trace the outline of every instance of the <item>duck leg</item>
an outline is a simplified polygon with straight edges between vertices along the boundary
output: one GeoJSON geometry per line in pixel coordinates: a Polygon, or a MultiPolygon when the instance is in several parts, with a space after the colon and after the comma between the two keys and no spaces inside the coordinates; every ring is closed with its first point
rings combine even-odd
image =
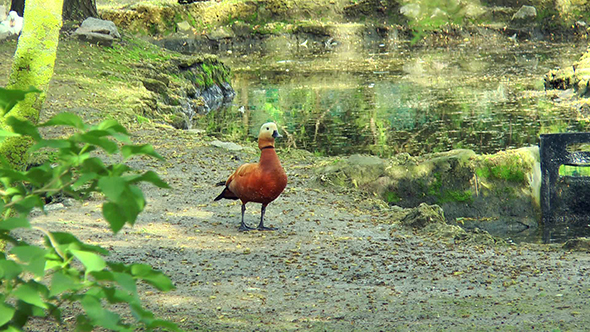
{"type": "Polygon", "coordinates": [[[241,209],[241,215],[242,217],[240,226],[238,230],[243,232],[253,230],[254,228],[249,227],[245,224],[244,220],[245,210],[246,212],[246,207],[245,203],[243,203],[241,209]]]}
{"type": "Polygon", "coordinates": [[[264,216],[266,208],[266,204],[262,204],[261,213],[261,219],[259,224],[257,228],[260,231],[268,231],[277,230],[277,228],[271,227],[265,227],[263,224],[264,216]]]}

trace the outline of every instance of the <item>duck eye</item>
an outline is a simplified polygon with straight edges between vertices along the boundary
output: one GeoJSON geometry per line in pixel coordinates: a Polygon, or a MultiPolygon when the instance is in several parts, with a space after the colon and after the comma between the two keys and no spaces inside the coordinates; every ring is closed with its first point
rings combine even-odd
{"type": "Polygon", "coordinates": [[[269,130],[269,127],[267,127],[266,130],[269,130]]]}

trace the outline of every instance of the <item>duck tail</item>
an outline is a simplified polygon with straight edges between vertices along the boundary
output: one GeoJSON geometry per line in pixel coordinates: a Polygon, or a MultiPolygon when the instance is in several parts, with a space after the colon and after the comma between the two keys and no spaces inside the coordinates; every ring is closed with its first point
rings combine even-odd
{"type": "Polygon", "coordinates": [[[223,191],[213,200],[216,201],[217,201],[224,198],[227,199],[237,200],[238,198],[229,188],[225,187],[223,191]]]}

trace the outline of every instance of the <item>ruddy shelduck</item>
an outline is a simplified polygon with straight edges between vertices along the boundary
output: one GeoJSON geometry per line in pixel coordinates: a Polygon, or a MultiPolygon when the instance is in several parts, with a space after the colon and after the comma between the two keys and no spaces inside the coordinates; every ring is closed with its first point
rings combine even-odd
{"type": "Polygon", "coordinates": [[[260,223],[256,229],[261,230],[275,230],[276,228],[264,226],[264,216],[267,205],[278,197],[283,191],[287,184],[287,176],[275,151],[275,138],[282,137],[278,132],[277,124],[270,122],[262,125],[258,138],[258,146],[261,151],[260,159],[258,163],[252,163],[241,165],[227,180],[225,184],[225,188],[221,194],[215,198],[215,202],[223,198],[230,199],[240,199],[242,203],[241,212],[242,217],[239,229],[241,232],[255,229],[248,226],[244,223],[244,217],[247,202],[262,203],[260,223]]]}

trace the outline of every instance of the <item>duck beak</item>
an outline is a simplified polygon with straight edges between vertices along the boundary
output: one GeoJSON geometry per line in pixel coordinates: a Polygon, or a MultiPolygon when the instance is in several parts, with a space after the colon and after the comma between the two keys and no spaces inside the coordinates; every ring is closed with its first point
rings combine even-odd
{"type": "Polygon", "coordinates": [[[283,137],[283,136],[279,134],[277,130],[274,130],[272,136],[274,138],[279,138],[283,137]]]}

